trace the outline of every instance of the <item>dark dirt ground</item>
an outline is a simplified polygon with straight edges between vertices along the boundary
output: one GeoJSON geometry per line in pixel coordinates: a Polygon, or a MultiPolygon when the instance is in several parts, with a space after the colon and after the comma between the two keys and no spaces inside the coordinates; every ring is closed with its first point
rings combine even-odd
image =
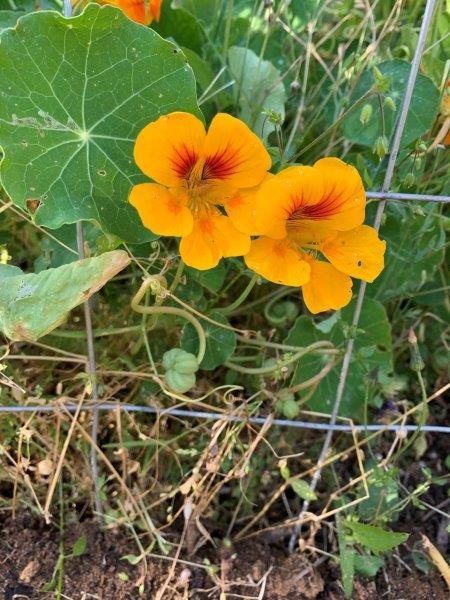
{"type": "MultiPolygon", "coordinates": [[[[66,525],[65,538],[68,550],[83,533],[87,538],[87,547],[82,556],[68,559],[65,564],[63,598],[71,600],[130,600],[139,598],[135,582],[145,579],[144,599],[153,600],[167,576],[172,562],[149,558],[146,574],[141,565],[133,566],[121,559],[125,554],[136,554],[136,543],[120,530],[100,530],[91,520],[80,523],[66,525]],[[120,581],[119,572],[128,575],[128,581],[120,581]]],[[[343,595],[339,582],[339,568],[323,563],[317,570],[304,554],[286,555],[280,548],[268,546],[251,540],[233,549],[237,556],[233,561],[224,553],[212,557],[212,562],[222,565],[227,581],[236,583],[228,588],[227,598],[240,597],[270,600],[341,600],[343,595]],[[260,587],[251,584],[261,579],[271,567],[263,596],[260,587]]],[[[59,551],[59,536],[55,528],[44,525],[42,520],[23,513],[15,521],[11,519],[0,522],[0,600],[45,600],[56,597],[54,593],[44,593],[39,590],[51,579],[59,551]]],[[[395,563],[374,580],[356,579],[353,600],[376,600],[383,598],[394,600],[447,600],[449,595],[443,580],[436,571],[428,576],[418,572],[410,572],[395,563]]],[[[170,586],[164,594],[164,600],[183,600],[220,599],[220,593],[205,569],[180,563],[177,567],[170,586]],[[183,578],[187,578],[187,584],[183,585],[183,578]]],[[[194,563],[203,563],[203,557],[181,557],[194,563]]]]}

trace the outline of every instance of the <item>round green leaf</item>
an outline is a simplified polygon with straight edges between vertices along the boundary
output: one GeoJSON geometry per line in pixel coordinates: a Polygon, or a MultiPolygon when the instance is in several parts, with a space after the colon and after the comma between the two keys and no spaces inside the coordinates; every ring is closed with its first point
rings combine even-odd
{"type": "MultiPolygon", "coordinates": [[[[209,322],[201,319],[201,323],[204,329],[206,338],[206,350],[205,355],[199,367],[205,370],[213,370],[228,360],[235,350],[236,344],[236,337],[234,332],[209,322]]],[[[184,329],[181,341],[181,347],[185,350],[194,354],[198,353],[198,335],[192,324],[187,324],[184,329]]],[[[227,320],[222,314],[217,311],[212,311],[208,316],[213,320],[224,324],[228,324],[227,320]]]]}
{"type": "Polygon", "coordinates": [[[131,21],[118,9],[91,4],[80,17],[67,19],[52,11],[34,13],[19,19],[17,26],[2,33],[0,47],[1,80],[0,85],[0,141],[4,154],[1,170],[2,184],[15,204],[27,209],[27,201],[38,199],[41,203],[34,216],[37,223],[53,228],[82,219],[96,221],[104,231],[127,241],[141,242],[155,238],[142,225],[138,214],[128,202],[130,187],[146,179],[132,160],[135,137],[146,124],[164,114],[177,110],[198,114],[193,73],[181,51],[151,30],[131,21]]]}
{"type": "MultiPolygon", "coordinates": [[[[437,113],[439,98],[438,90],[430,79],[422,75],[418,74],[401,143],[402,146],[406,146],[430,129],[437,113]]],[[[405,92],[410,70],[410,64],[400,60],[390,60],[376,66],[383,76],[390,79],[390,87],[388,94],[393,100],[397,107],[395,112],[384,104],[385,135],[389,139],[393,131],[405,92]]],[[[344,121],[344,135],[351,142],[367,146],[373,146],[378,137],[382,135],[382,121],[380,113],[380,104],[376,96],[366,102],[372,106],[372,115],[368,123],[362,124],[360,118],[361,110],[355,110],[344,121]]],[[[350,102],[350,106],[367,92],[374,85],[374,77],[372,71],[364,73],[355,89],[350,102]]]]}

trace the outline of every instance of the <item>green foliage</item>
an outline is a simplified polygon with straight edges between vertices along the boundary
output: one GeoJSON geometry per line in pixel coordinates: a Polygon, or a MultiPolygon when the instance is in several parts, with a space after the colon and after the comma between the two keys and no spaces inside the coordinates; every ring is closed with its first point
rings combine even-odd
{"type": "Polygon", "coordinates": [[[202,53],[202,49],[206,42],[206,37],[200,22],[189,12],[181,7],[175,9],[170,6],[170,2],[163,2],[161,9],[161,17],[158,23],[153,23],[152,28],[164,38],[169,39],[173,39],[180,47],[184,46],[198,53],[202,53]]]}
{"type": "Polygon", "coordinates": [[[12,27],[16,24],[18,18],[26,13],[24,12],[15,11],[9,10],[0,10],[0,33],[5,29],[12,27]]]}
{"type": "Polygon", "coordinates": [[[364,554],[354,554],[354,566],[355,572],[365,577],[374,577],[377,573],[380,568],[384,565],[384,560],[378,556],[374,556],[366,553],[364,554]]]}
{"type": "MultiPolygon", "coordinates": [[[[398,484],[395,478],[397,474],[394,469],[387,470],[376,467],[370,460],[366,466],[367,469],[374,468],[374,472],[367,477],[367,482],[369,493],[369,498],[360,503],[357,508],[358,514],[361,519],[373,521],[380,523],[387,522],[393,522],[396,518],[397,514],[394,508],[397,504],[399,499],[398,484]]],[[[363,493],[362,487],[359,493],[363,493]]]]}
{"type": "Polygon", "coordinates": [[[114,251],[100,256],[71,263],[55,269],[49,269],[38,274],[24,274],[14,267],[0,265],[0,330],[11,340],[36,340],[59,326],[65,319],[68,312],[86,300],[110,279],[128,265],[131,260],[124,251],[114,251]],[[6,278],[7,284],[1,283],[6,278]]]}
{"type": "Polygon", "coordinates": [[[315,493],[310,487],[306,481],[299,479],[297,479],[291,482],[291,486],[295,493],[302,499],[311,501],[318,499],[315,493]]]}
{"type": "Polygon", "coordinates": [[[261,60],[252,50],[238,47],[231,47],[228,52],[229,70],[236,83],[237,97],[237,103],[239,107],[239,117],[244,121],[261,137],[266,140],[270,134],[275,129],[275,125],[266,114],[271,111],[279,116],[280,125],[284,121],[285,113],[285,90],[278,71],[269,61],[261,60]]]}
{"type": "Polygon", "coordinates": [[[431,204],[422,206],[416,211],[400,204],[394,204],[388,208],[382,230],[382,236],[387,242],[387,252],[385,258],[386,267],[380,276],[368,289],[369,294],[382,302],[412,294],[420,290],[433,276],[436,269],[443,261],[446,241],[444,222],[440,207],[431,204]]]}
{"type": "Polygon", "coordinates": [[[85,535],[81,535],[76,541],[73,545],[72,548],[71,555],[74,557],[78,557],[82,555],[83,555],[86,550],[87,546],[87,538],[85,535]]]}
{"type": "Polygon", "coordinates": [[[383,529],[375,526],[351,521],[347,521],[346,524],[352,531],[353,536],[356,541],[376,554],[389,551],[407,540],[409,536],[408,534],[389,531],[383,529]]]}
{"type": "MultiPolygon", "coordinates": [[[[234,351],[236,346],[236,335],[232,330],[224,328],[203,319],[200,320],[205,332],[206,342],[206,350],[205,355],[199,367],[205,370],[211,370],[215,369],[226,362],[230,358],[234,351]]],[[[188,323],[184,328],[181,343],[181,347],[188,352],[195,353],[198,351],[198,335],[192,325],[188,323]]],[[[218,311],[212,311],[207,315],[211,320],[225,325],[229,327],[229,323],[225,317],[218,311]]]]}
{"type": "Polygon", "coordinates": [[[143,28],[126,18],[121,11],[108,6],[89,5],[83,15],[73,20],[68,20],[53,12],[34,13],[23,18],[15,29],[3,31],[0,47],[0,61],[3,65],[0,101],[0,141],[5,154],[2,164],[2,183],[9,196],[18,205],[25,208],[30,200],[39,200],[40,205],[33,217],[37,223],[53,228],[82,219],[93,220],[105,231],[128,241],[141,242],[152,238],[127,200],[131,186],[145,179],[133,161],[133,144],[138,133],[146,124],[159,116],[175,109],[197,113],[194,76],[182,53],[151,30],[143,28]],[[27,75],[23,78],[17,69],[19,60],[21,71],[27,75]]]}
{"type": "MultiPolygon", "coordinates": [[[[318,324],[305,315],[298,317],[285,340],[286,344],[304,346],[323,340],[331,340],[337,347],[344,348],[347,339],[356,335],[353,357],[349,367],[348,383],[342,400],[340,415],[353,417],[361,417],[369,382],[376,385],[382,375],[388,375],[392,370],[392,346],[390,326],[385,309],[379,302],[366,298],[357,331],[353,331],[351,324],[354,307],[354,302],[329,319],[318,324]]],[[[339,363],[320,383],[309,400],[309,405],[313,410],[326,413],[330,412],[335,399],[340,369],[339,363]]],[[[298,384],[316,375],[331,360],[327,356],[310,354],[299,360],[292,379],[292,385],[298,384]]]]}
{"type": "MultiPolygon", "coordinates": [[[[389,95],[395,103],[397,110],[394,111],[388,107],[381,112],[380,103],[376,97],[366,100],[372,107],[372,114],[370,120],[366,123],[361,123],[359,111],[354,111],[345,119],[343,128],[345,136],[349,141],[366,146],[372,147],[380,136],[385,135],[388,139],[392,136],[394,127],[404,94],[410,69],[410,65],[406,61],[392,60],[377,65],[379,72],[390,81],[389,95]],[[383,121],[382,114],[384,115],[385,130],[383,133],[383,121]]],[[[401,145],[406,146],[430,129],[437,112],[439,97],[439,93],[432,81],[419,73],[417,79],[401,145]]],[[[373,72],[367,71],[362,76],[351,98],[351,103],[356,101],[373,88],[376,81],[373,72]]]]}

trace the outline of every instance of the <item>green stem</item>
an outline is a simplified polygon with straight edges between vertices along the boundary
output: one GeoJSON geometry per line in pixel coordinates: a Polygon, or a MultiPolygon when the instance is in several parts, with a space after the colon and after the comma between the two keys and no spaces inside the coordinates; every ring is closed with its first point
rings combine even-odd
{"type": "Polygon", "coordinates": [[[175,276],[171,285],[169,289],[170,292],[174,292],[179,284],[184,270],[185,264],[182,259],[180,260],[175,276]]]}
{"type": "Polygon", "coordinates": [[[336,121],[309,144],[301,150],[290,159],[292,163],[297,160],[301,156],[307,152],[330,133],[352,112],[359,106],[369,98],[373,93],[373,89],[371,88],[362,96],[356,101],[345,111],[336,119],[336,121]]]}
{"type": "Polygon", "coordinates": [[[225,30],[224,39],[223,51],[222,56],[223,64],[227,64],[227,55],[229,46],[230,34],[231,30],[232,14],[233,10],[234,0],[228,0],[227,2],[225,30]]]}
{"type": "Polygon", "coordinates": [[[243,303],[252,290],[258,279],[258,275],[254,274],[250,280],[248,284],[236,300],[232,303],[226,307],[217,309],[225,316],[230,314],[243,303]]]}
{"type": "Polygon", "coordinates": [[[263,367],[245,367],[241,365],[238,365],[230,361],[224,363],[226,367],[244,374],[255,375],[262,375],[270,373],[278,369],[289,365],[295,362],[307,354],[315,350],[318,343],[316,343],[303,348],[295,353],[289,358],[283,359],[279,361],[274,365],[263,367]]]}
{"type": "Polygon", "coordinates": [[[380,110],[381,128],[382,137],[385,137],[386,128],[385,127],[385,117],[384,112],[383,99],[381,94],[377,94],[378,101],[380,110]]]}
{"type": "Polygon", "coordinates": [[[173,315],[183,318],[191,323],[196,330],[199,338],[199,348],[197,356],[198,363],[200,364],[204,357],[206,349],[206,337],[202,326],[198,320],[186,310],[174,307],[156,306],[142,306],[140,303],[149,288],[153,288],[155,294],[164,290],[160,279],[156,277],[149,277],[144,280],[140,288],[131,301],[131,308],[136,312],[147,315],[173,315]]]}

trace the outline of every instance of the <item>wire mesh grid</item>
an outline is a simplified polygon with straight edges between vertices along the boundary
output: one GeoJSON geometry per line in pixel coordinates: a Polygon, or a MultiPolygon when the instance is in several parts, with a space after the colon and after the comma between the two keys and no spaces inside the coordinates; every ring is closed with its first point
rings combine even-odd
{"type": "MultiPolygon", "coordinates": [[[[96,376],[96,360],[90,301],[84,303],[84,311],[87,345],[86,371],[91,380],[92,402],[83,405],[83,410],[92,410],[90,464],[95,493],[95,506],[97,514],[102,515],[102,506],[99,485],[98,444],[99,412],[119,410],[130,412],[138,412],[212,421],[224,419],[234,422],[247,422],[258,425],[266,425],[270,418],[270,425],[321,431],[326,432],[316,468],[313,472],[309,488],[314,491],[320,479],[322,468],[326,463],[334,432],[380,432],[384,431],[407,432],[423,431],[433,433],[450,434],[450,427],[427,425],[422,426],[403,423],[355,425],[337,423],[340,406],[345,389],[355,341],[354,337],[348,340],[343,358],[333,409],[328,422],[307,421],[251,416],[174,408],[158,409],[151,406],[115,402],[107,403],[99,402],[99,393],[96,376]]],[[[413,59],[401,107],[390,144],[386,171],[381,191],[370,191],[366,193],[366,198],[380,200],[374,222],[374,229],[379,230],[387,201],[450,203],[450,196],[441,195],[396,193],[389,191],[398,157],[401,141],[424,48],[437,0],[427,0],[413,59]]],[[[0,406],[0,414],[11,413],[52,413],[61,409],[61,404],[53,405],[16,405],[0,406]]],[[[300,533],[302,523],[308,519],[301,518],[308,511],[309,501],[305,500],[293,526],[289,545],[292,550],[300,533]]],[[[361,282],[356,301],[352,322],[355,332],[359,321],[366,291],[366,282],[361,282]]],[[[85,257],[82,223],[77,223],[77,239],[78,255],[80,259],[85,257]]],[[[69,18],[73,12],[70,0],[64,0],[64,15],[69,18]]],[[[76,413],[79,407],[73,404],[65,404],[64,409],[71,413],[76,413]]],[[[445,392],[450,386],[445,386],[440,392],[445,392]]]]}

